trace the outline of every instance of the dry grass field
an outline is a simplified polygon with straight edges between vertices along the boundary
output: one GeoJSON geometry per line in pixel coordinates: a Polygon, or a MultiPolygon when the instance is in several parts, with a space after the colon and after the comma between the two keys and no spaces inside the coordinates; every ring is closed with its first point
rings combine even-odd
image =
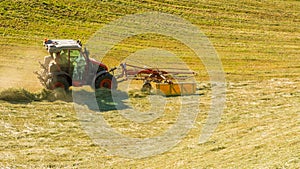
{"type": "Polygon", "coordinates": [[[300,1],[296,0],[230,1],[218,0],[209,2],[200,0],[186,1],[122,1],[107,1],[39,0],[34,2],[26,0],[7,1],[0,1],[0,70],[0,168],[291,168],[300,168],[300,26],[300,1]],[[177,15],[189,21],[205,33],[214,46],[222,62],[226,78],[226,105],[219,124],[211,138],[205,144],[197,144],[210,108],[212,95],[208,75],[200,60],[196,58],[192,52],[181,44],[168,38],[153,35],[132,37],[115,46],[102,61],[110,67],[117,66],[122,59],[134,51],[148,47],[157,47],[171,51],[176,54],[194,71],[198,73],[195,78],[200,89],[195,96],[170,97],[136,94],[130,95],[123,100],[124,105],[131,106],[136,110],[143,111],[151,109],[148,98],[153,96],[168,102],[164,108],[164,116],[150,123],[138,124],[125,119],[114,109],[104,109],[103,118],[117,131],[129,137],[142,138],[152,137],[161,134],[176,121],[181,99],[195,98],[200,99],[199,112],[193,127],[181,142],[167,152],[150,157],[139,159],[134,159],[108,154],[105,148],[97,145],[84,130],[74,108],[74,103],[69,95],[62,99],[53,99],[47,96],[53,94],[45,92],[32,71],[40,69],[37,61],[42,61],[47,54],[41,43],[44,38],[58,38],[81,39],[84,43],[99,29],[106,24],[128,14],[140,13],[150,11],[158,11],[177,15]]]}

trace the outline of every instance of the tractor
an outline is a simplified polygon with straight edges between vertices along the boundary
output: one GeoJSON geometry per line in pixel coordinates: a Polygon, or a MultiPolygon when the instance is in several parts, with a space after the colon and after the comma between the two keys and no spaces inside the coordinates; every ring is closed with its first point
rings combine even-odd
{"type": "Polygon", "coordinates": [[[117,87],[117,82],[115,78],[112,73],[116,68],[109,69],[106,65],[94,59],[89,57],[89,53],[86,48],[82,49],[82,44],[80,41],[64,39],[62,40],[51,40],[45,39],[43,44],[50,55],[44,57],[44,63],[39,62],[43,70],[36,72],[38,78],[44,86],[48,89],[52,90],[58,88],[62,88],[68,92],[70,86],[79,87],[85,85],[89,85],[95,89],[101,88],[116,89],[117,87]]]}

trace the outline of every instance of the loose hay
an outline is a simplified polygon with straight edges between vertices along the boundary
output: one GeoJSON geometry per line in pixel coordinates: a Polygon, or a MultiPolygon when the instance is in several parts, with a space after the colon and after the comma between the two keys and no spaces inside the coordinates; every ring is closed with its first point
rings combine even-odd
{"type": "Polygon", "coordinates": [[[41,91],[37,92],[31,92],[23,88],[7,88],[9,89],[2,90],[0,93],[0,100],[2,100],[12,102],[23,102],[40,101],[44,101],[42,100],[49,101],[53,101],[57,100],[70,101],[71,99],[71,97],[69,93],[67,93],[62,89],[56,89],[52,91],[51,90],[43,89],[41,91]]]}

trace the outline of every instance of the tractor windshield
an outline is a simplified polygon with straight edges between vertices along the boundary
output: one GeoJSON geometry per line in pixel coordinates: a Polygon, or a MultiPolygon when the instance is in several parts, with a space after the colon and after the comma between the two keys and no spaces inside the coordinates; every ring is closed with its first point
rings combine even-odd
{"type": "Polygon", "coordinates": [[[70,58],[71,58],[73,62],[72,62],[74,67],[73,68],[73,72],[74,70],[73,79],[75,80],[79,80],[79,81],[83,80],[84,71],[85,69],[86,61],[84,57],[80,51],[78,50],[71,50],[70,53],[70,58]]]}
{"type": "Polygon", "coordinates": [[[83,80],[84,71],[85,69],[86,61],[84,57],[80,51],[78,50],[70,50],[70,59],[72,62],[73,67],[74,65],[73,70],[73,79],[76,80],[83,80]]]}

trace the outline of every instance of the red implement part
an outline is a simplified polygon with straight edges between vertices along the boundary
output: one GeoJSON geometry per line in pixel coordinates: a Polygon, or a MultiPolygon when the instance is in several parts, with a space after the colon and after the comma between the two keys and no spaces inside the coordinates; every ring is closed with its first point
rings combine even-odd
{"type": "MultiPolygon", "coordinates": [[[[192,72],[186,69],[177,69],[180,71],[176,71],[168,72],[164,70],[160,70],[156,68],[149,68],[138,66],[133,65],[124,63],[121,64],[122,70],[122,75],[118,78],[125,76],[126,80],[129,76],[130,77],[135,80],[142,80],[145,82],[168,83],[172,83],[172,80],[174,80],[173,76],[175,75],[194,75],[195,73],[196,72],[192,72]],[[129,67],[129,69],[126,68],[129,67]],[[187,71],[182,71],[185,70],[187,71]]],[[[182,76],[181,77],[182,80],[182,76]]]]}

